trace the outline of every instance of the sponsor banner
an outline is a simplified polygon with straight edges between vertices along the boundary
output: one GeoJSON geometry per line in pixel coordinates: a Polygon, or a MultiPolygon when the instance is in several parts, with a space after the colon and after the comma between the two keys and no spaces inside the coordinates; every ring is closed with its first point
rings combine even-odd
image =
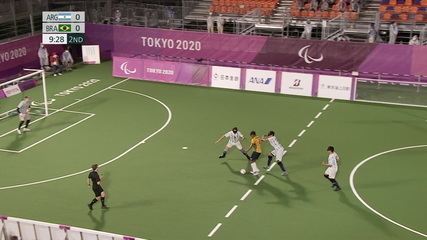
{"type": "Polygon", "coordinates": [[[239,68],[226,67],[212,66],[211,75],[211,86],[214,87],[232,89],[240,89],[240,87],[241,69],[239,68]]]}
{"type": "Polygon", "coordinates": [[[147,80],[165,82],[176,83],[190,85],[196,85],[209,86],[209,66],[203,65],[176,62],[162,61],[146,59],[136,58],[114,57],[113,60],[113,76],[118,77],[129,78],[141,80],[147,80]]]}
{"type": "Polygon", "coordinates": [[[177,72],[176,65],[178,65],[174,62],[171,62],[151,60],[147,59],[143,60],[144,64],[143,69],[144,67],[144,78],[148,79],[149,80],[155,80],[169,82],[174,82],[177,77],[177,72]]]}
{"type": "Polygon", "coordinates": [[[21,91],[18,85],[13,85],[2,89],[6,97],[10,97],[15,95],[21,93],[21,91]]]}
{"type": "Polygon", "coordinates": [[[325,75],[319,75],[318,97],[338,99],[349,100],[351,100],[352,89],[352,85],[353,79],[350,77],[331,76],[325,75]]]}
{"type": "Polygon", "coordinates": [[[313,78],[313,74],[296,73],[290,72],[282,72],[281,91],[281,93],[286,94],[294,95],[307,96],[312,96],[313,78]]]}
{"type": "Polygon", "coordinates": [[[128,78],[135,79],[144,79],[143,63],[142,59],[132,58],[114,57],[113,72],[113,76],[118,77],[128,78]]]}
{"type": "Polygon", "coordinates": [[[245,89],[248,90],[253,91],[268,92],[273,93],[275,92],[276,72],[274,71],[264,70],[248,69],[246,70],[246,74],[245,89]]]}

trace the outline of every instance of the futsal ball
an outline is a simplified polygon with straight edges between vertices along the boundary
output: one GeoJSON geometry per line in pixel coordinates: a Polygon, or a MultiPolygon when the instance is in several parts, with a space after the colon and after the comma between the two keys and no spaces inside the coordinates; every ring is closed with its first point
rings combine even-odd
{"type": "Polygon", "coordinates": [[[246,170],[245,169],[241,169],[240,172],[241,174],[245,174],[246,172],[246,170]]]}

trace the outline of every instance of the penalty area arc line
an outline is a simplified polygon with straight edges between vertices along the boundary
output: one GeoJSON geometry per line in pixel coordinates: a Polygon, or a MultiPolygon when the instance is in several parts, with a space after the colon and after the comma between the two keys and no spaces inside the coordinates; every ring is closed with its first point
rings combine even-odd
{"type": "Polygon", "coordinates": [[[364,200],[359,194],[356,189],[354,182],[354,177],[357,171],[362,165],[371,160],[375,158],[386,154],[403,150],[419,148],[427,147],[427,145],[416,145],[414,146],[410,146],[393,149],[376,154],[365,159],[359,163],[353,168],[349,177],[350,186],[353,193],[356,197],[364,206],[377,215],[385,220],[406,230],[421,236],[426,237],[427,237],[427,234],[423,233],[406,226],[386,216],[378,211],[372,207],[367,203],[364,200]]]}
{"type": "MultiPolygon", "coordinates": [[[[120,154],[110,160],[99,165],[100,167],[105,166],[118,160],[142,144],[157,134],[162,131],[168,126],[171,121],[172,117],[172,113],[170,109],[166,104],[159,100],[155,98],[148,95],[137,92],[132,91],[123,89],[113,89],[114,90],[131,93],[149,98],[159,103],[167,110],[168,114],[168,118],[164,124],[156,131],[151,134],[147,137],[132,146],[120,154]]],[[[24,187],[46,183],[60,180],[80,175],[87,172],[92,169],[86,169],[78,172],[73,173],[53,178],[27,183],[8,186],[0,187],[0,190],[4,190],[17,188],[24,187]]],[[[104,90],[112,89],[112,86],[104,90]]],[[[118,84],[114,84],[114,86],[118,84]]],[[[88,98],[83,98],[86,99],[88,98]]]]}

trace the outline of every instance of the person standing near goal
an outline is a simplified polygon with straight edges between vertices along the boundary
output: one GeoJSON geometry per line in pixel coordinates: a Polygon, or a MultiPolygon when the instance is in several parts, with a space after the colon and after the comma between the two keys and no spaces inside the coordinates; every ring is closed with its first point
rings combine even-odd
{"type": "Polygon", "coordinates": [[[105,204],[105,197],[106,195],[101,185],[101,179],[97,171],[98,169],[98,164],[93,164],[91,167],[92,171],[89,173],[87,181],[89,187],[91,186],[93,191],[95,195],[95,197],[92,201],[92,202],[88,204],[89,209],[93,211],[93,206],[97,201],[101,200],[103,210],[104,209],[108,209],[108,208],[105,204]]]}
{"type": "Polygon", "coordinates": [[[327,149],[327,150],[329,154],[327,163],[323,162],[322,161],[322,165],[327,167],[327,168],[324,174],[324,177],[329,180],[332,184],[332,188],[334,188],[334,191],[338,191],[341,190],[341,189],[337,181],[335,180],[337,172],[338,172],[338,165],[339,157],[335,151],[333,146],[329,146],[327,149]]]}
{"type": "Polygon", "coordinates": [[[234,127],[233,129],[222,136],[216,141],[216,143],[220,142],[223,138],[229,138],[229,140],[221,156],[218,157],[221,158],[225,158],[226,155],[230,148],[232,148],[234,145],[249,161],[250,159],[249,155],[245,152],[244,151],[240,142],[240,140],[242,140],[245,138],[244,137],[237,127],[234,127]]]}
{"type": "Polygon", "coordinates": [[[31,105],[30,98],[27,96],[25,96],[23,100],[18,104],[17,109],[18,114],[19,118],[20,121],[17,129],[17,133],[20,134],[22,133],[21,130],[21,129],[25,122],[25,126],[22,130],[23,131],[30,131],[29,126],[31,120],[30,115],[30,111],[31,105]]]}
{"type": "Polygon", "coordinates": [[[288,173],[282,161],[283,155],[284,157],[285,152],[284,148],[282,144],[280,144],[275,135],[275,131],[269,131],[268,135],[263,137],[262,140],[265,141],[267,140],[274,149],[274,150],[269,153],[268,158],[267,166],[263,168],[269,170],[270,166],[274,156],[275,158],[277,163],[281,169],[282,171],[282,176],[286,176],[289,174],[288,173]]]}

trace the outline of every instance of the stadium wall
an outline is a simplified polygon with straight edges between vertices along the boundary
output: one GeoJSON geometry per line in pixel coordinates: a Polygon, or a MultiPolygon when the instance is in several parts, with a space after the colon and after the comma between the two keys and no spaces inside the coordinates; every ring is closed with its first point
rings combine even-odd
{"type": "Polygon", "coordinates": [[[342,76],[300,73],[249,68],[242,68],[218,66],[209,66],[201,64],[154,60],[150,59],[118,56],[113,56],[113,76],[141,80],[190,85],[207,86],[230,89],[262,92],[271,93],[278,93],[305,96],[310,96],[348,100],[354,100],[355,96],[355,78],[342,76]]]}
{"type": "MultiPolygon", "coordinates": [[[[20,73],[23,68],[40,68],[39,59],[37,54],[40,44],[42,40],[40,35],[32,36],[13,41],[0,44],[0,82],[6,81],[5,77],[6,78],[20,73]]],[[[52,45],[46,46],[49,53],[55,52],[62,53],[64,47],[60,45],[52,45]]]]}
{"type": "Polygon", "coordinates": [[[427,81],[427,47],[419,46],[377,44],[308,40],[275,38],[260,36],[244,36],[229,34],[212,34],[201,32],[182,31],[111,25],[87,24],[86,38],[88,44],[99,44],[104,55],[112,54],[116,56],[150,58],[189,63],[202,63],[208,65],[247,67],[276,70],[285,70],[318,74],[326,74],[348,76],[356,74],[362,77],[378,77],[378,75],[394,80],[417,81],[427,81]]]}

